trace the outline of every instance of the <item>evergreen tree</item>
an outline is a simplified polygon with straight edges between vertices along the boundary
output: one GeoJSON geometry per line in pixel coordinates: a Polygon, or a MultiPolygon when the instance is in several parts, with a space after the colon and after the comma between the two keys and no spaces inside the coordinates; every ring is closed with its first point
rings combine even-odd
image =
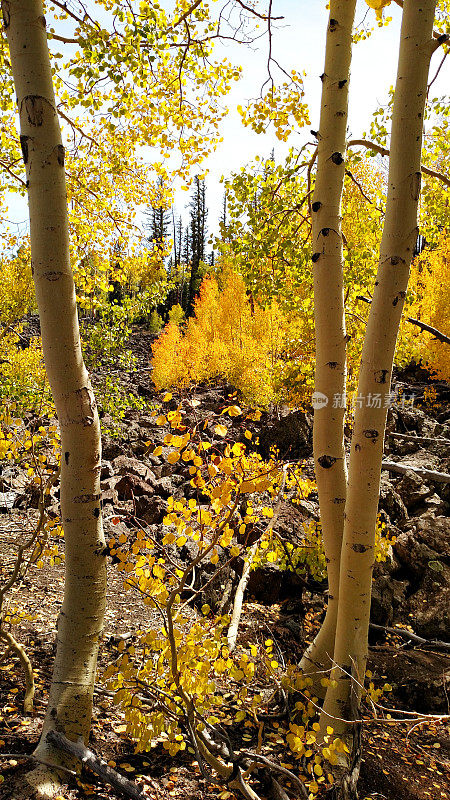
{"type": "Polygon", "coordinates": [[[206,243],[206,234],[207,230],[206,221],[207,216],[206,199],[206,192],[205,181],[197,176],[195,179],[194,192],[189,204],[190,214],[190,223],[191,265],[187,307],[187,315],[192,314],[195,295],[199,287],[200,273],[200,263],[205,261],[206,243]]]}
{"type": "Polygon", "coordinates": [[[149,218],[149,223],[147,227],[149,231],[148,242],[162,252],[165,248],[165,244],[166,240],[169,235],[170,219],[171,210],[167,202],[166,189],[162,176],[158,176],[158,180],[155,199],[147,215],[149,218]]]}
{"type": "Polygon", "coordinates": [[[222,211],[221,216],[219,221],[221,229],[222,237],[223,238],[226,232],[227,222],[227,213],[228,207],[227,193],[225,189],[223,196],[222,207],[222,211]]]}

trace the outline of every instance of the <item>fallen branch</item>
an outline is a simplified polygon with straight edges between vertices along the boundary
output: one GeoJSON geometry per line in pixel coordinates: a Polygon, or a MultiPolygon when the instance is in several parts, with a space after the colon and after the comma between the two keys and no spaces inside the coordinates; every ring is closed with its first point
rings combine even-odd
{"type": "Polygon", "coordinates": [[[382,632],[392,633],[418,645],[433,649],[446,651],[450,652],[450,643],[448,642],[437,640],[428,640],[408,630],[397,627],[391,627],[379,625],[374,623],[370,623],[370,629],[382,632]]]}
{"type": "Polygon", "coordinates": [[[402,464],[392,462],[384,461],[382,463],[382,469],[387,470],[394,473],[403,474],[410,472],[414,473],[428,481],[440,483],[450,483],[450,474],[438,472],[434,471],[402,464]]]}
{"type": "Polygon", "coordinates": [[[76,771],[60,765],[56,765],[40,757],[35,756],[34,753],[30,754],[22,753],[10,753],[2,752],[0,754],[0,758],[28,761],[33,761],[37,765],[41,765],[47,767],[54,772],[57,771],[68,775],[72,777],[77,777],[76,771]]]}
{"type": "Polygon", "coordinates": [[[424,443],[450,444],[450,439],[439,437],[423,437],[407,434],[398,433],[394,432],[389,432],[388,435],[394,438],[398,438],[406,441],[410,441],[418,443],[424,443]]]}
{"type": "Polygon", "coordinates": [[[70,741],[61,733],[52,730],[46,735],[46,740],[55,747],[68,753],[78,759],[93,772],[101,778],[104,782],[108,783],[121,795],[132,800],[145,800],[145,796],[137,786],[110,767],[104,761],[100,759],[90,750],[86,747],[82,741],[74,742],[70,741]]]}

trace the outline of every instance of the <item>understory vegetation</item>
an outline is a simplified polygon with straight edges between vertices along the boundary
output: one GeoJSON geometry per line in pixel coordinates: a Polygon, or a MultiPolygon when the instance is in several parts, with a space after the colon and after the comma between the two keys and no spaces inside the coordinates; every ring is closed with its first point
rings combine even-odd
{"type": "MultiPolygon", "coordinates": [[[[5,76],[0,99],[0,403],[0,800],[51,797],[62,800],[112,796],[106,782],[125,797],[190,800],[357,800],[357,780],[364,800],[448,800],[450,714],[448,708],[450,635],[448,538],[450,414],[450,250],[449,103],[431,90],[449,52],[449,0],[423,0],[432,36],[428,50],[444,50],[433,80],[421,63],[427,103],[405,134],[422,155],[394,149],[404,112],[398,88],[375,112],[360,139],[348,139],[347,120],[351,49],[372,35],[369,21],[354,25],[355,3],[332,0],[327,30],[327,70],[321,76],[321,128],[300,146],[258,156],[225,179],[221,219],[211,220],[204,162],[219,146],[226,99],[244,69],[217,55],[213,47],[253,45],[265,29],[270,43],[269,78],[257,99],[237,108],[244,126],[284,144],[311,124],[301,72],[280,68],[271,52],[275,7],[232,0],[217,14],[204,2],[117,2],[28,4],[4,0],[0,60],[5,76]],[[7,206],[29,196],[30,229],[11,222],[7,206]],[[338,659],[334,647],[344,615],[351,619],[348,651],[338,659]],[[36,70],[21,68],[40,43],[43,55],[36,70]],[[403,183],[391,174],[410,159],[412,167],[403,183]],[[188,193],[185,209],[178,209],[180,186],[188,193]],[[360,391],[368,370],[371,392],[360,391]],[[331,627],[331,645],[320,636],[331,627]]],[[[376,27],[388,25],[387,6],[401,6],[404,25],[418,12],[413,1],[367,0],[376,27]]],[[[398,85],[412,77],[406,50],[411,35],[401,35],[398,85]]],[[[415,22],[421,60],[423,27],[415,22]]]]}

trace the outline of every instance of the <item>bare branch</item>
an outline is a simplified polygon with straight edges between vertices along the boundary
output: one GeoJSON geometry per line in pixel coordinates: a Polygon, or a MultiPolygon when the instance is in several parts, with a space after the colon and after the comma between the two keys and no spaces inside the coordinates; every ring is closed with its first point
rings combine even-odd
{"type": "Polygon", "coordinates": [[[410,631],[403,628],[386,626],[370,623],[370,628],[373,630],[381,631],[397,635],[415,644],[450,652],[450,643],[438,640],[428,640],[410,631]]]}
{"type": "Polygon", "coordinates": [[[2,160],[0,160],[0,168],[2,168],[23,186],[26,187],[26,182],[19,176],[2,160]]]}
{"type": "Polygon", "coordinates": [[[56,40],[63,43],[68,44],[79,44],[79,40],[77,39],[65,37],[60,35],[53,32],[49,32],[48,37],[50,41],[52,40],[56,40]]]}
{"type": "MultiPolygon", "coordinates": [[[[348,148],[352,147],[361,146],[378,153],[383,156],[389,156],[390,153],[389,149],[383,147],[369,140],[361,139],[356,139],[348,142],[348,148]]],[[[450,178],[444,174],[426,167],[425,165],[421,165],[421,171],[425,174],[438,179],[447,186],[450,187],[450,178]]]]}
{"type": "MultiPolygon", "coordinates": [[[[410,317],[405,317],[406,321],[433,335],[434,338],[447,344],[450,344],[450,337],[443,333],[437,329],[417,319],[410,317]]],[[[370,299],[363,296],[357,296],[357,300],[363,301],[369,304],[372,302],[370,299]]]]}

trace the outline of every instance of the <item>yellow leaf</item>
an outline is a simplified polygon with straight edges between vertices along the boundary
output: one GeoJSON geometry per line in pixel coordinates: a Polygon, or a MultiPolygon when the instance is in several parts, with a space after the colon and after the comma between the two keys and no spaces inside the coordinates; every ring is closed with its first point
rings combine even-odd
{"type": "Polygon", "coordinates": [[[180,453],[177,451],[172,451],[167,457],[167,461],[171,464],[175,464],[180,458],[180,453]]]}
{"type": "Polygon", "coordinates": [[[253,481],[243,481],[240,486],[240,493],[247,493],[255,491],[255,485],[253,481]]]}
{"type": "Polygon", "coordinates": [[[118,734],[122,734],[126,732],[127,728],[127,725],[125,724],[121,724],[115,727],[114,728],[114,732],[118,734]]]}
{"type": "Polygon", "coordinates": [[[225,425],[217,424],[214,429],[215,433],[219,436],[223,437],[227,435],[228,431],[228,429],[224,426],[225,425]]]}
{"type": "Polygon", "coordinates": [[[376,15],[378,19],[382,19],[382,12],[384,8],[390,4],[391,0],[365,0],[368,6],[376,11],[376,15]]]}
{"type": "Polygon", "coordinates": [[[163,398],[162,402],[169,402],[172,398],[172,394],[170,393],[166,393],[163,398]]]}

